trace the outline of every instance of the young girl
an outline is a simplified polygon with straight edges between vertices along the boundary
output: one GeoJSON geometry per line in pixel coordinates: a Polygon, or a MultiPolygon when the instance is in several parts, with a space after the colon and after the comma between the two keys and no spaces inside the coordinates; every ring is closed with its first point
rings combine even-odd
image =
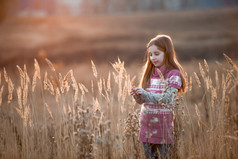
{"type": "Polygon", "coordinates": [[[155,38],[151,39],[147,46],[147,50],[146,54],[147,58],[143,75],[141,80],[140,87],[132,87],[131,92],[137,103],[143,104],[141,109],[140,118],[140,127],[139,140],[142,141],[145,152],[146,158],[159,158],[159,156],[164,159],[173,150],[174,136],[173,109],[172,109],[175,102],[174,100],[178,93],[185,91],[185,85],[184,72],[176,57],[176,55],[172,41],[170,37],[166,35],[157,35],[155,38]]]}

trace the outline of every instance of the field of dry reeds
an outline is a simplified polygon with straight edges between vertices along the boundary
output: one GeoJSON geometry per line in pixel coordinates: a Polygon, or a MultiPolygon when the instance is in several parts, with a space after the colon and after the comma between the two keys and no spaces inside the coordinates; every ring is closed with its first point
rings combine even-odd
{"type": "MultiPolygon", "coordinates": [[[[143,148],[138,139],[139,121],[138,123],[139,115],[140,105],[136,104],[129,92],[132,85],[138,85],[139,78],[137,74],[133,75],[129,74],[125,67],[123,62],[119,60],[111,64],[112,68],[108,73],[107,78],[98,74],[97,66],[91,60],[93,78],[89,79],[87,84],[81,83],[80,79],[76,79],[73,71],[69,70],[67,74],[62,74],[55,69],[54,65],[50,60],[46,59],[49,69],[43,71],[35,58],[34,65],[35,70],[32,75],[29,74],[26,66],[21,67],[17,66],[19,74],[9,74],[7,69],[2,68],[0,74],[0,158],[12,159],[15,158],[55,158],[59,159],[70,158],[95,158],[99,159],[112,158],[144,158],[143,148]]],[[[220,62],[212,63],[210,67],[205,60],[197,64],[197,69],[186,74],[186,80],[188,84],[186,93],[178,97],[175,112],[175,134],[176,140],[173,158],[185,159],[186,158],[204,158],[229,159],[236,158],[238,154],[238,110],[237,106],[238,98],[238,68],[234,61],[224,54],[224,58],[227,62],[220,62]]]]}

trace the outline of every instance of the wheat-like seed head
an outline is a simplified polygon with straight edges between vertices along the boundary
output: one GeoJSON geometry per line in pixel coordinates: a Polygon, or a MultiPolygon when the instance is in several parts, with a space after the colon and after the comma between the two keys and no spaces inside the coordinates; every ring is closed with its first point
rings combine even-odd
{"type": "Polygon", "coordinates": [[[236,64],[230,59],[232,58],[229,58],[224,52],[223,56],[224,55],[227,61],[230,65],[232,69],[236,71],[238,74],[238,68],[236,64]]]}
{"type": "Polygon", "coordinates": [[[188,83],[188,75],[186,71],[185,74],[185,83],[188,83]]]}
{"type": "MultiPolygon", "coordinates": [[[[229,73],[227,75],[225,81],[226,79],[226,89],[230,89],[229,88],[231,85],[233,81],[232,79],[231,81],[232,77],[231,75],[228,75],[229,73]]],[[[233,83],[233,85],[236,85],[236,83],[233,83]]],[[[235,80],[235,82],[236,82],[236,81],[235,80]]]]}
{"type": "Polygon", "coordinates": [[[233,70],[227,70],[228,74],[230,74],[232,82],[236,85],[238,82],[238,75],[236,78],[233,70]]]}
{"type": "Polygon", "coordinates": [[[200,73],[202,76],[205,81],[205,73],[202,66],[200,62],[199,63],[199,67],[200,73]]]}
{"type": "Polygon", "coordinates": [[[63,78],[61,73],[59,73],[58,77],[58,81],[59,85],[57,86],[61,87],[63,82],[63,78]]]}
{"type": "Polygon", "coordinates": [[[59,88],[58,86],[55,91],[56,97],[56,102],[59,103],[59,99],[61,95],[59,88]]]}
{"type": "Polygon", "coordinates": [[[210,76],[208,76],[208,83],[211,88],[213,85],[213,84],[212,80],[210,76]]]}
{"type": "Polygon", "coordinates": [[[28,97],[28,85],[27,83],[24,87],[23,92],[23,106],[25,107],[27,103],[28,97]]]}
{"type": "Polygon", "coordinates": [[[106,86],[106,82],[104,78],[102,80],[104,92],[105,91],[107,90],[106,86]]]}
{"type": "MultiPolygon", "coordinates": [[[[77,102],[78,98],[79,90],[77,89],[75,89],[74,100],[74,102],[77,102]]],[[[78,87],[78,86],[77,85],[77,87],[78,87]]]]}
{"type": "Polygon", "coordinates": [[[158,68],[157,71],[159,75],[162,80],[163,81],[164,81],[164,77],[160,70],[158,68]]]}
{"type": "Polygon", "coordinates": [[[99,93],[101,96],[102,92],[102,86],[103,88],[102,84],[102,80],[101,77],[98,83],[97,82],[98,86],[99,93]]]}
{"type": "Polygon", "coordinates": [[[34,92],[36,85],[37,75],[37,71],[35,71],[33,76],[32,85],[32,92],[34,92]]]}
{"type": "Polygon", "coordinates": [[[106,95],[106,100],[109,104],[110,100],[110,99],[108,91],[105,91],[106,95]]]}
{"type": "Polygon", "coordinates": [[[188,75],[186,71],[185,74],[185,84],[186,82],[185,92],[189,91],[188,90],[188,81],[189,83],[188,79],[188,75]]]}
{"type": "Polygon", "coordinates": [[[51,91],[50,92],[53,96],[55,94],[53,85],[52,84],[48,78],[47,81],[44,81],[44,84],[45,90],[51,91]]]}
{"type": "Polygon", "coordinates": [[[24,66],[24,85],[26,85],[30,83],[30,79],[28,73],[27,72],[27,68],[25,63],[24,66]]]}
{"type": "Polygon", "coordinates": [[[85,85],[81,83],[81,85],[85,92],[88,93],[89,92],[85,85]]]}
{"type": "Polygon", "coordinates": [[[95,65],[93,61],[91,60],[92,67],[93,73],[93,74],[97,79],[97,70],[95,65]]]}
{"type": "Polygon", "coordinates": [[[38,80],[39,79],[41,79],[40,68],[40,67],[37,60],[35,58],[34,60],[34,64],[35,70],[37,73],[38,80]]]}
{"type": "Polygon", "coordinates": [[[228,73],[225,79],[225,81],[227,84],[229,80],[230,81],[232,76],[230,75],[232,74],[228,73]]]}
{"type": "Polygon", "coordinates": [[[113,63],[112,65],[113,67],[116,71],[118,73],[121,75],[123,74],[124,62],[122,63],[118,57],[118,62],[113,63]]]}
{"type": "Polygon", "coordinates": [[[209,92],[210,85],[209,84],[209,77],[205,77],[205,83],[207,91],[209,92]]]}
{"type": "Polygon", "coordinates": [[[79,91],[77,82],[73,74],[73,70],[71,73],[71,79],[73,83],[72,86],[75,92],[74,97],[74,101],[75,103],[78,99],[78,95],[79,91]]]}
{"type": "Polygon", "coordinates": [[[204,58],[204,65],[206,69],[206,70],[209,74],[209,67],[206,60],[204,58]]]}
{"type": "MultiPolygon", "coordinates": [[[[54,81],[55,80],[51,80],[51,82],[48,78],[48,81],[47,81],[50,87],[50,91],[53,92],[55,92],[55,89],[53,88],[57,88],[53,86],[55,86],[54,81]]],[[[55,93],[51,94],[54,95],[54,94],[55,93]]]]}
{"type": "Polygon", "coordinates": [[[14,86],[11,79],[9,77],[8,79],[8,92],[9,90],[8,97],[8,103],[10,103],[12,101],[13,97],[12,93],[13,95],[14,86]]]}
{"type": "Polygon", "coordinates": [[[71,70],[67,72],[67,73],[64,77],[63,82],[67,81],[69,77],[73,72],[72,68],[71,70]]]}
{"type": "Polygon", "coordinates": [[[113,71],[112,74],[113,72],[113,76],[115,83],[119,84],[118,83],[118,77],[113,71]]]}
{"type": "Polygon", "coordinates": [[[211,100],[210,101],[211,105],[210,103],[211,108],[215,109],[214,108],[214,101],[215,103],[214,99],[215,100],[212,95],[211,93],[211,100]]]}
{"type": "Polygon", "coordinates": [[[124,61],[123,63],[123,67],[121,69],[122,74],[121,72],[121,74],[123,78],[126,78],[127,77],[127,73],[125,68],[124,67],[124,61]]]}
{"type": "Polygon", "coordinates": [[[107,91],[109,91],[110,93],[111,89],[111,72],[109,72],[107,82],[107,91]]]}
{"type": "Polygon", "coordinates": [[[4,88],[4,85],[2,85],[0,92],[0,108],[2,104],[2,96],[4,88]]]}
{"type": "Polygon", "coordinates": [[[197,104],[195,104],[195,108],[196,114],[198,118],[198,125],[200,128],[200,121],[201,117],[200,116],[200,112],[198,108],[197,104]]]}
{"type": "Polygon", "coordinates": [[[222,72],[222,102],[225,102],[225,98],[226,86],[224,74],[222,72]]]}
{"type": "Polygon", "coordinates": [[[94,83],[92,79],[91,81],[91,89],[92,95],[94,92],[94,83]]]}
{"type": "Polygon", "coordinates": [[[54,66],[50,60],[46,58],[45,59],[45,60],[52,71],[55,72],[56,70],[54,67],[54,66]]]}
{"type": "Polygon", "coordinates": [[[81,84],[82,83],[78,83],[80,89],[82,93],[82,95],[85,95],[85,92],[81,84]]]}
{"type": "Polygon", "coordinates": [[[22,91],[21,87],[18,87],[17,92],[18,102],[18,106],[19,104],[20,109],[22,109],[22,91]]]}
{"type": "Polygon", "coordinates": [[[53,78],[52,75],[50,79],[51,79],[51,82],[53,86],[54,90],[56,90],[56,88],[60,86],[59,80],[57,76],[57,78],[53,78]]]}
{"type": "MultiPolygon", "coordinates": [[[[67,89],[68,85],[68,82],[67,81],[69,77],[72,73],[73,72],[72,69],[69,71],[68,72],[64,77],[63,80],[61,87],[62,87],[62,93],[64,93],[65,88],[67,90],[68,88],[67,89]]],[[[67,91],[67,92],[68,92],[69,91],[67,91]]]]}
{"type": "Polygon", "coordinates": [[[73,70],[71,73],[71,79],[73,83],[73,85],[72,85],[74,90],[77,90],[78,89],[78,85],[76,80],[73,74],[73,70]]]}
{"type": "Polygon", "coordinates": [[[6,70],[4,66],[3,70],[4,68],[4,77],[6,82],[8,83],[8,75],[6,70]]]}
{"type": "Polygon", "coordinates": [[[211,85],[212,89],[212,99],[215,99],[213,100],[217,99],[217,93],[216,88],[215,88],[212,86],[211,85]]]}
{"type": "Polygon", "coordinates": [[[199,87],[201,87],[201,83],[198,76],[196,72],[194,72],[194,74],[195,80],[199,87]]]}
{"type": "Polygon", "coordinates": [[[189,91],[193,90],[192,89],[192,76],[190,76],[189,91]]]}
{"type": "Polygon", "coordinates": [[[22,69],[17,65],[16,66],[19,72],[21,77],[24,77],[24,73],[22,69]]]}
{"type": "Polygon", "coordinates": [[[220,86],[219,82],[218,73],[216,69],[215,72],[215,79],[216,83],[216,87],[218,90],[220,86]]]}
{"type": "Polygon", "coordinates": [[[44,90],[47,90],[47,80],[48,82],[47,72],[45,72],[44,81],[43,80],[44,86],[44,90]]]}
{"type": "Polygon", "coordinates": [[[29,121],[29,125],[31,129],[33,126],[32,116],[31,118],[30,116],[29,121]]]}
{"type": "Polygon", "coordinates": [[[70,86],[67,81],[66,82],[65,84],[66,92],[69,92],[70,86]]]}

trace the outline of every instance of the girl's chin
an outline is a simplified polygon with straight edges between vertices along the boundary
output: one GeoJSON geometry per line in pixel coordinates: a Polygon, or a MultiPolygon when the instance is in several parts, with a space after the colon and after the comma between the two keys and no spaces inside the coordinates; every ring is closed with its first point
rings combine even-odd
{"type": "Polygon", "coordinates": [[[156,64],[152,64],[156,67],[161,67],[161,65],[156,64]]]}

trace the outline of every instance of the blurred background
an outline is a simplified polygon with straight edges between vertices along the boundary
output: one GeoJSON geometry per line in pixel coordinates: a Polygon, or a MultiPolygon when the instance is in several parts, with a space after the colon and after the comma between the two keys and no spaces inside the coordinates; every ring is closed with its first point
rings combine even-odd
{"type": "Polygon", "coordinates": [[[197,60],[205,59],[208,61],[214,61],[223,59],[223,53],[225,53],[233,59],[237,59],[238,55],[238,0],[135,0],[32,0],[0,0],[0,63],[1,69],[5,67],[14,72],[17,64],[22,67],[26,63],[29,69],[33,67],[34,57],[38,60],[40,65],[44,67],[45,63],[44,59],[47,58],[51,60],[59,70],[68,69],[73,68],[76,73],[80,73],[79,69],[86,69],[92,59],[97,66],[102,65],[108,65],[119,58],[124,61],[126,66],[142,67],[147,42],[157,34],[167,34],[172,37],[179,60],[183,63],[192,63],[197,60]]]}

